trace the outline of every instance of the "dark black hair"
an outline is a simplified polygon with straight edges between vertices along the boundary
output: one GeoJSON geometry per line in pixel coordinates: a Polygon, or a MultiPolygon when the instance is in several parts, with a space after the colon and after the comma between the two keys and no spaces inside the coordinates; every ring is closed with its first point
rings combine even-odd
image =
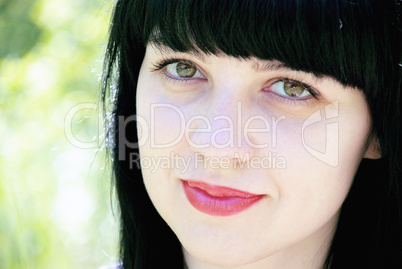
{"type": "Polygon", "coordinates": [[[120,254],[124,268],[184,268],[181,246],[175,235],[156,211],[146,192],[140,170],[129,166],[128,155],[139,150],[134,146],[126,146],[137,141],[137,132],[135,122],[121,126],[121,119],[136,114],[136,87],[139,72],[148,42],[165,45],[176,51],[187,52],[222,53],[241,58],[255,57],[268,60],[278,60],[293,69],[312,73],[317,76],[330,76],[346,86],[358,88],[365,94],[372,118],[372,134],[377,137],[381,149],[382,159],[375,161],[363,159],[349,193],[342,207],[338,225],[323,268],[402,268],[401,179],[401,97],[400,93],[402,76],[401,27],[401,1],[389,0],[178,0],[118,0],[115,6],[105,60],[103,95],[105,103],[110,99],[114,106],[110,120],[109,138],[113,141],[111,151],[113,159],[114,183],[120,208],[121,233],[120,254]]]}

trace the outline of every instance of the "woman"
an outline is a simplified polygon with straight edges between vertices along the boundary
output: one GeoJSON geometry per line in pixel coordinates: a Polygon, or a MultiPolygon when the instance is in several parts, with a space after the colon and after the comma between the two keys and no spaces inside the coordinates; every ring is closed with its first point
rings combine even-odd
{"type": "Polygon", "coordinates": [[[109,134],[111,140],[115,186],[120,207],[121,229],[120,253],[123,268],[400,268],[402,253],[400,141],[401,135],[401,24],[400,1],[235,1],[189,1],[124,0],[116,2],[105,63],[103,100],[108,98],[108,85],[112,90],[110,95],[114,106],[109,134]]]}

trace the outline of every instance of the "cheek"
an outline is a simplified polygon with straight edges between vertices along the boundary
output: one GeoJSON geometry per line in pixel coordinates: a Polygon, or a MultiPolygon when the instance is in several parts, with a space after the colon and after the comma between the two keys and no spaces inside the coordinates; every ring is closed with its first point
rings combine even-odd
{"type": "MultiPolygon", "coordinates": [[[[288,206],[297,200],[298,204],[293,204],[295,209],[309,205],[311,210],[303,211],[313,217],[318,212],[336,212],[341,205],[347,194],[365,150],[370,124],[368,111],[359,109],[354,111],[340,110],[336,117],[328,119],[324,117],[319,121],[306,125],[307,119],[289,119],[280,123],[277,128],[278,134],[277,146],[275,150],[277,154],[284,157],[286,161],[286,169],[271,172],[280,191],[280,198],[284,206],[288,206]]],[[[362,109],[366,108],[362,102],[362,109]]]]}
{"type": "Polygon", "coordinates": [[[160,92],[163,87],[162,83],[149,75],[149,72],[141,70],[137,88],[137,115],[143,120],[137,122],[138,135],[139,139],[143,138],[142,142],[139,146],[141,165],[141,170],[143,177],[145,186],[150,197],[156,208],[165,220],[180,213],[175,211],[170,205],[178,203],[177,200],[185,198],[171,195],[180,193],[180,185],[176,184],[172,175],[172,167],[174,168],[177,163],[172,162],[172,154],[177,155],[175,149],[182,144],[182,140],[185,122],[183,113],[179,106],[175,105],[170,98],[160,92]]]}
{"type": "Polygon", "coordinates": [[[183,111],[183,104],[169,94],[160,78],[153,76],[146,70],[141,69],[137,89],[137,101],[136,105],[137,109],[137,114],[144,119],[145,124],[141,124],[140,129],[138,127],[139,137],[144,137],[145,144],[148,145],[154,149],[163,149],[167,150],[176,146],[184,136],[186,121],[185,109],[183,111]]]}
{"type": "Polygon", "coordinates": [[[184,115],[182,111],[179,107],[166,103],[154,103],[151,105],[151,109],[149,117],[150,135],[150,142],[152,147],[159,148],[166,148],[174,147],[181,139],[183,137],[185,125],[185,120],[184,115]]]}

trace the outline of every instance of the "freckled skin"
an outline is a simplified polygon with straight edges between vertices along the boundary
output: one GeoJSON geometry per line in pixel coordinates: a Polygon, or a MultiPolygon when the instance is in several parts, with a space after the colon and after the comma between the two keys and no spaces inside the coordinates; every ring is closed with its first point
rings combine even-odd
{"type": "MultiPolygon", "coordinates": [[[[338,218],[338,213],[351,185],[358,166],[363,158],[375,158],[366,149],[374,143],[368,139],[371,121],[364,96],[361,92],[346,88],[335,81],[328,78],[317,80],[310,74],[283,69],[260,71],[253,69],[254,62],[225,56],[208,55],[202,60],[185,53],[167,53],[162,56],[158,50],[149,45],[140,73],[137,91],[137,113],[153,126],[153,136],[158,145],[172,145],[156,148],[151,145],[151,139],[139,147],[141,156],[159,158],[174,155],[191,161],[187,170],[181,171],[175,167],[142,169],[145,185],[155,207],[175,233],[182,244],[187,264],[191,268],[320,268],[325,257],[328,245],[338,218]],[[185,197],[180,179],[189,178],[258,194],[265,194],[265,198],[246,210],[231,216],[212,216],[196,210],[185,197]],[[237,165],[245,161],[238,158],[247,154],[257,159],[266,156],[270,152],[286,160],[286,167],[266,169],[237,165]],[[327,137],[334,137],[338,144],[337,151],[325,153],[338,162],[334,168],[311,154],[306,147],[323,151],[327,137]],[[168,66],[158,71],[151,71],[154,65],[167,58],[191,61],[198,70],[194,73],[168,66]],[[290,86],[280,92],[278,79],[288,79],[304,83],[296,86],[297,96],[304,95],[302,102],[284,95],[290,86]],[[184,135],[180,136],[183,127],[182,122],[197,116],[210,120],[210,128],[200,120],[192,122],[191,145],[184,135]],[[197,163],[196,158],[210,159],[214,157],[230,159],[230,166],[214,167],[197,163]],[[306,119],[319,109],[323,119],[302,129],[306,119]],[[249,132],[238,131],[238,126],[243,127],[249,118],[263,116],[268,121],[253,120],[249,132]],[[320,95],[316,99],[306,92],[300,93],[300,85],[310,85],[320,95]],[[227,120],[216,120],[216,116],[224,116],[232,120],[234,133],[219,131],[230,126],[227,120]],[[331,136],[327,134],[329,123],[337,123],[337,132],[331,136]],[[169,104],[170,106],[161,106],[152,113],[150,104],[169,104]],[[234,140],[233,147],[219,147],[230,139],[234,140]],[[181,80],[176,70],[192,75],[181,80]],[[274,127],[273,119],[283,118],[274,127]],[[257,145],[269,145],[261,149],[251,145],[257,145]],[[327,120],[324,115],[338,115],[327,120]],[[241,117],[239,117],[239,102],[241,106],[241,117]],[[196,147],[208,143],[207,147],[196,147]]],[[[140,130],[139,137],[146,133],[140,130]]]]}

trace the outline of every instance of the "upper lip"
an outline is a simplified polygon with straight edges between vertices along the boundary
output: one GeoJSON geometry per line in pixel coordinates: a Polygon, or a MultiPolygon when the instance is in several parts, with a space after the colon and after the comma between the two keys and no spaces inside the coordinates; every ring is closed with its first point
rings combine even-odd
{"type": "Polygon", "coordinates": [[[210,196],[217,197],[235,197],[247,199],[248,198],[255,198],[261,196],[265,196],[260,194],[255,194],[248,192],[228,187],[224,186],[214,185],[199,181],[185,179],[183,181],[193,188],[197,188],[202,190],[209,194],[210,196]]]}

